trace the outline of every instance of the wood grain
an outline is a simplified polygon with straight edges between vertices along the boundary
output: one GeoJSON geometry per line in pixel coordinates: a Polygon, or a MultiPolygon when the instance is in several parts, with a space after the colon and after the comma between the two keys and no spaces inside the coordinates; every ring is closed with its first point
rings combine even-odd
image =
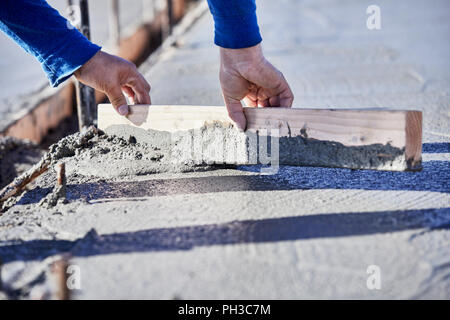
{"type": "Polygon", "coordinates": [[[406,111],[405,132],[405,156],[408,163],[408,167],[413,170],[421,166],[422,155],[422,112],[416,111],[406,111]]]}

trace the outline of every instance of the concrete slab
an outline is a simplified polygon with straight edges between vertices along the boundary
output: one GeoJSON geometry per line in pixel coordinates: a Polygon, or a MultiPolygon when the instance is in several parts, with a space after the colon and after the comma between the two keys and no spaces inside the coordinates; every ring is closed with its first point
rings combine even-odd
{"type": "MultiPolygon", "coordinates": [[[[267,57],[284,72],[293,89],[296,107],[385,107],[418,109],[424,111],[424,169],[420,172],[382,172],[283,166],[276,175],[261,175],[259,166],[201,172],[105,177],[68,175],[69,203],[52,211],[36,205],[54,178],[49,172],[20,203],[0,216],[0,256],[4,262],[2,278],[17,295],[25,297],[49,263],[48,258],[59,252],[72,252],[72,260],[81,270],[81,290],[74,290],[74,298],[84,299],[93,298],[215,299],[220,298],[369,298],[450,298],[450,203],[449,60],[450,12],[447,1],[379,1],[382,17],[382,30],[370,31],[366,28],[366,9],[369,3],[353,0],[336,2],[283,0],[275,2],[260,1],[258,11],[267,57]],[[379,290],[371,286],[372,272],[379,272],[381,283],[379,290]]],[[[164,51],[146,76],[152,84],[152,100],[156,104],[222,105],[218,80],[218,53],[212,42],[212,24],[210,15],[205,15],[178,42],[178,46],[164,51]]],[[[103,165],[93,156],[92,167],[103,165]]],[[[72,168],[67,171],[75,173],[77,162],[72,168]]]]}

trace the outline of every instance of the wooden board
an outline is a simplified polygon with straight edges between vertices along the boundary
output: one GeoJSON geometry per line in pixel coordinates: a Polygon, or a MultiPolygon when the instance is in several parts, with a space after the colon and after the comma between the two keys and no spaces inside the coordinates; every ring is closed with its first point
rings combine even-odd
{"type": "MultiPolygon", "coordinates": [[[[348,147],[359,146],[368,146],[377,144],[388,145],[404,150],[404,155],[407,165],[405,169],[419,169],[421,165],[422,133],[422,112],[407,110],[364,109],[311,109],[289,108],[246,108],[244,110],[247,120],[247,130],[253,131],[265,129],[278,129],[277,134],[281,137],[300,137],[307,139],[336,142],[348,147]]],[[[171,132],[199,128],[205,124],[216,121],[227,122],[233,122],[228,118],[226,107],[210,106],[158,106],[138,105],[130,106],[131,112],[127,117],[119,116],[109,103],[98,106],[98,128],[103,130],[112,125],[126,124],[144,129],[162,130],[171,132]]]]}

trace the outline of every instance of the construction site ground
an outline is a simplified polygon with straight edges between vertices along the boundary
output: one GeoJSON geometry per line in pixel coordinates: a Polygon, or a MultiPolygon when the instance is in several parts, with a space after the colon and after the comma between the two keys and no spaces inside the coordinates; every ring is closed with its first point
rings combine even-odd
{"type": "MultiPolygon", "coordinates": [[[[49,208],[39,203],[55,183],[54,172],[49,171],[9,209],[0,215],[0,254],[3,286],[8,294],[28,298],[46,286],[49,265],[57,254],[70,253],[70,263],[79,267],[82,287],[71,292],[74,299],[106,298],[195,299],[249,299],[354,298],[371,299],[450,298],[450,59],[450,6],[447,0],[422,1],[418,0],[376,1],[381,10],[381,30],[369,30],[366,25],[368,1],[281,0],[277,1],[257,1],[264,51],[267,58],[284,73],[294,92],[296,108],[374,108],[416,109],[423,111],[423,170],[419,172],[394,172],[311,167],[281,166],[277,174],[261,175],[259,165],[179,173],[154,173],[136,170],[133,158],[140,151],[128,141],[104,141],[95,153],[87,148],[67,159],[67,203],[49,208]],[[120,154],[120,168],[109,162],[113,154],[120,154]],[[100,150],[112,149],[114,144],[118,149],[103,156],[100,150]],[[379,286],[372,286],[373,276],[379,276],[379,286]]],[[[144,76],[152,85],[151,95],[153,104],[223,105],[218,77],[219,60],[218,49],[213,43],[213,24],[211,15],[208,11],[171,46],[160,52],[144,76]]]]}

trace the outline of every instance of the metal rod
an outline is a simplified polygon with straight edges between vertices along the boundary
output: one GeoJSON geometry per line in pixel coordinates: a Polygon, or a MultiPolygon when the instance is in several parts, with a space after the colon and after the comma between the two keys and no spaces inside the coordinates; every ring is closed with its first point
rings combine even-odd
{"type": "Polygon", "coordinates": [[[54,300],[70,300],[70,291],[67,285],[68,276],[67,274],[67,270],[69,266],[69,263],[66,258],[62,257],[62,258],[52,263],[51,268],[51,273],[54,289],[53,287],[52,298],[54,300]]]}
{"type": "MultiPolygon", "coordinates": [[[[97,118],[95,104],[96,106],[95,95],[95,90],[92,88],[81,83],[77,81],[76,89],[77,93],[77,108],[79,127],[80,132],[84,128],[85,128],[91,125],[95,124],[97,118]]],[[[80,0],[79,4],[80,6],[80,31],[86,38],[90,40],[90,28],[89,17],[88,0],[80,0]]]]}
{"type": "Polygon", "coordinates": [[[163,40],[167,38],[172,33],[173,23],[174,25],[173,16],[173,4],[172,0],[166,0],[166,14],[162,17],[164,17],[164,20],[162,24],[162,34],[163,40]]]}
{"type": "Polygon", "coordinates": [[[172,29],[174,24],[174,12],[173,14],[174,9],[173,0],[167,0],[167,6],[169,26],[169,30],[170,34],[172,33],[172,29]]]}
{"type": "Polygon", "coordinates": [[[120,42],[120,30],[119,9],[119,1],[117,0],[110,0],[109,3],[109,28],[110,42],[116,51],[117,50],[119,46],[120,42]]]}
{"type": "Polygon", "coordinates": [[[90,29],[89,12],[88,1],[86,0],[80,0],[79,5],[80,5],[81,23],[81,30],[80,30],[83,34],[87,38],[90,40],[90,29]]]}
{"type": "Polygon", "coordinates": [[[66,185],[65,165],[65,163],[63,162],[56,164],[55,168],[57,179],[57,185],[60,187],[66,185]]]}

